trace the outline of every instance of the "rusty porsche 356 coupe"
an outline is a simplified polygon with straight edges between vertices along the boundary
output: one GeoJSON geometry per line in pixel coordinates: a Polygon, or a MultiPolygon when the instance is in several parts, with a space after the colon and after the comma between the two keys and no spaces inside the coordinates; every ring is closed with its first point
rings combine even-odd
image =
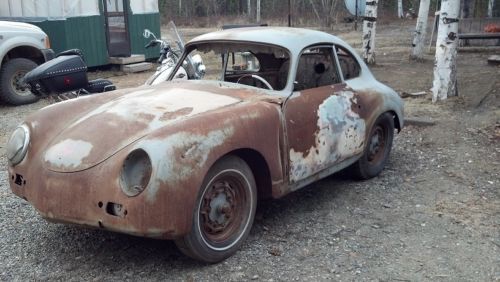
{"type": "Polygon", "coordinates": [[[355,51],[339,38],[323,32],[295,28],[251,27],[219,31],[199,36],[186,44],[184,53],[167,81],[158,85],[115,91],[71,100],[49,106],[31,115],[13,133],[7,146],[9,181],[13,193],[30,202],[44,218],[50,221],[76,224],[146,237],[173,239],[184,253],[196,259],[208,262],[217,262],[235,253],[247,236],[252,225],[258,199],[266,197],[278,198],[347,167],[362,180],[379,174],[388,160],[395,130],[403,128],[403,102],[394,91],[376,80],[355,51]],[[201,79],[191,79],[188,56],[201,55],[206,67],[206,75],[201,79]],[[187,76],[178,74],[181,67],[186,68],[187,76]]]}

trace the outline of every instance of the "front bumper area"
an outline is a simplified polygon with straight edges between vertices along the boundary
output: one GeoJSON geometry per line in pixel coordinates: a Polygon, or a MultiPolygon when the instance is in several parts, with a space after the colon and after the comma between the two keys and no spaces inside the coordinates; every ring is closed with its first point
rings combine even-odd
{"type": "Polygon", "coordinates": [[[10,186],[13,193],[29,202],[33,205],[43,218],[51,222],[67,223],[119,232],[137,236],[164,239],[175,239],[187,233],[191,225],[191,221],[186,219],[187,205],[179,205],[182,201],[176,196],[166,192],[157,193],[156,198],[148,200],[145,192],[135,197],[128,197],[121,191],[117,178],[108,176],[113,175],[105,165],[100,165],[84,171],[72,173],[59,173],[44,169],[36,171],[31,171],[22,166],[8,169],[10,186]],[[169,199],[169,197],[178,203],[174,206],[169,199]]]}

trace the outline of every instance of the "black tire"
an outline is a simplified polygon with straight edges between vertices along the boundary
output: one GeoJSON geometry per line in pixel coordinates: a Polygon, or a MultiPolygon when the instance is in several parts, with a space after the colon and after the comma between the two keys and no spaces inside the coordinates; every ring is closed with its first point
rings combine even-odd
{"type": "Polygon", "coordinates": [[[394,118],[392,114],[388,113],[384,113],[378,117],[371,129],[363,155],[357,162],[352,165],[350,169],[354,176],[359,179],[368,179],[377,176],[383,169],[389,157],[394,137],[394,118]]]}
{"type": "Polygon", "coordinates": [[[218,262],[234,254],[239,248],[249,234],[254,219],[257,201],[257,191],[254,177],[250,168],[243,160],[235,156],[227,156],[216,162],[211,168],[205,177],[199,192],[194,210],[192,226],[190,233],[175,241],[179,249],[185,254],[195,259],[210,263],[218,262]]]}
{"type": "Polygon", "coordinates": [[[32,103],[38,101],[39,97],[35,96],[27,87],[19,84],[19,79],[23,77],[28,72],[37,67],[36,63],[28,59],[22,58],[16,58],[8,61],[3,65],[0,71],[0,95],[3,101],[12,105],[19,105],[32,103]]]}

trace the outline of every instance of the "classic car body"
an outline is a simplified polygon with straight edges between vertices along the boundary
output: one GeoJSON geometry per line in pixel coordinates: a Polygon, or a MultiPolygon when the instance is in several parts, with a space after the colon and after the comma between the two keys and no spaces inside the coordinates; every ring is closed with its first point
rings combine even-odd
{"type": "MultiPolygon", "coordinates": [[[[227,69],[229,57],[227,46],[237,46],[232,50],[245,51],[246,46],[255,46],[254,53],[260,60],[260,70],[248,73],[252,64],[234,67],[220,79],[171,81],[158,85],[116,91],[68,101],[49,106],[29,116],[13,135],[8,146],[10,186],[13,192],[31,203],[43,217],[51,221],[72,223],[147,237],[174,239],[185,253],[199,259],[212,262],[218,261],[234,253],[250,229],[257,197],[279,197],[360,161],[371,149],[379,147],[373,128],[381,117],[390,117],[385,135],[390,134],[391,140],[386,141],[384,154],[377,164],[383,166],[390,149],[394,127],[400,130],[403,125],[403,103],[395,92],[375,79],[353,49],[337,37],[321,32],[301,29],[260,27],[221,31],[200,36],[188,43],[183,58],[191,51],[227,48],[219,52],[227,69]],[[317,76],[328,72],[335,77],[333,82],[320,85],[300,85],[301,77],[312,68],[317,76]],[[313,61],[327,53],[332,60],[327,67],[313,61]],[[207,224],[207,231],[196,243],[191,237],[194,229],[202,232],[207,224]],[[219,185],[211,183],[221,173],[232,174],[219,185]],[[274,90],[266,89],[260,79],[254,79],[254,74],[267,81],[274,90]],[[245,221],[235,227],[231,224],[236,221],[245,221]],[[273,68],[269,62],[280,62],[273,68]],[[231,190],[232,185],[244,188],[231,190]],[[240,169],[232,169],[230,164],[234,164],[240,169]]],[[[366,179],[380,173],[380,169],[361,176],[366,179]]]]}

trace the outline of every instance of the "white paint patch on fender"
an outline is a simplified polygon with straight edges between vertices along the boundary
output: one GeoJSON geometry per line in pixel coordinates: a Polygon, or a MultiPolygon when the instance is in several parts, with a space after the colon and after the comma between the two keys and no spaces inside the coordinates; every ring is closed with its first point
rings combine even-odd
{"type": "Polygon", "coordinates": [[[151,158],[152,166],[155,170],[153,171],[152,180],[145,190],[147,194],[147,201],[154,201],[156,194],[162,183],[168,183],[175,187],[177,183],[182,181],[192,176],[193,172],[205,166],[209,155],[213,149],[225,143],[226,139],[234,134],[234,127],[228,126],[221,129],[208,132],[206,135],[187,132],[181,132],[173,134],[163,139],[144,140],[138,143],[135,147],[144,149],[151,158]]]}
{"type": "Polygon", "coordinates": [[[76,168],[81,165],[83,160],[89,155],[91,150],[92,150],[93,146],[90,142],[80,140],[66,139],[50,147],[46,152],[44,156],[44,161],[52,166],[62,168],[76,168]]]}

